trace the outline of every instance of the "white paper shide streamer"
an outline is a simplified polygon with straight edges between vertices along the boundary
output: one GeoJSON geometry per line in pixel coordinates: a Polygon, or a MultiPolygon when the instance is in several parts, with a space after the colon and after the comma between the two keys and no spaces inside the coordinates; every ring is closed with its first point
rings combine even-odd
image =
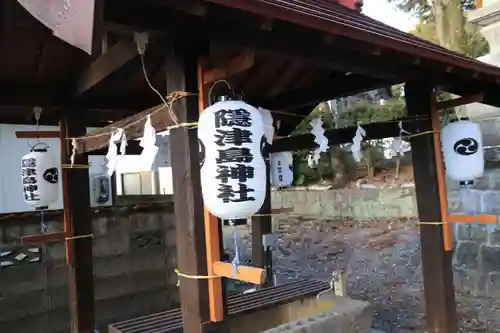
{"type": "Polygon", "coordinates": [[[463,118],[449,123],[442,129],[441,138],[443,157],[447,176],[451,179],[462,183],[462,185],[469,185],[477,178],[483,176],[484,172],[484,156],[482,136],[480,125],[471,121],[467,118],[463,118]]]}
{"type": "MultiPolygon", "coordinates": [[[[108,151],[106,155],[106,162],[107,172],[108,176],[112,176],[116,170],[118,162],[118,148],[117,143],[120,142],[123,144],[122,138],[124,137],[124,129],[119,129],[111,134],[108,145],[108,151]]],[[[120,147],[120,151],[125,148],[120,147]]]]}
{"type": "Polygon", "coordinates": [[[271,171],[271,185],[278,187],[286,187],[290,186],[293,182],[293,152],[280,152],[271,154],[271,159],[270,163],[271,171]]]}
{"type": "Polygon", "coordinates": [[[391,145],[391,157],[399,156],[403,156],[405,151],[403,143],[403,135],[407,135],[410,134],[409,132],[404,129],[402,125],[402,121],[401,120],[398,124],[399,130],[399,135],[397,138],[393,138],[391,145]]]}
{"type": "Polygon", "coordinates": [[[141,159],[143,171],[153,171],[154,165],[159,148],[156,144],[156,131],[152,125],[151,118],[152,117],[148,116],[144,126],[143,135],[141,139],[139,145],[144,148],[141,154],[141,159]]]}
{"type": "Polygon", "coordinates": [[[243,219],[251,216],[259,210],[264,202],[266,191],[266,169],[263,154],[263,149],[266,143],[262,115],[257,109],[241,101],[233,100],[225,100],[214,104],[202,112],[199,119],[198,130],[202,193],[204,202],[210,213],[219,218],[227,220],[243,219]]]}
{"type": "Polygon", "coordinates": [[[326,152],[328,149],[328,140],[324,134],[325,131],[323,127],[323,121],[319,118],[315,118],[310,122],[311,130],[311,134],[315,136],[314,142],[318,145],[312,153],[308,158],[308,163],[310,167],[313,167],[319,164],[320,154],[326,152]]]}
{"type": "Polygon", "coordinates": [[[366,136],[366,132],[365,129],[358,124],[358,125],[355,136],[353,137],[352,142],[351,150],[353,157],[356,162],[360,162],[362,157],[361,147],[361,143],[365,136],[366,136]]]}
{"type": "Polygon", "coordinates": [[[22,158],[21,163],[21,178],[23,189],[24,201],[37,209],[46,209],[52,203],[57,202],[59,191],[59,184],[58,186],[59,176],[58,165],[52,155],[47,150],[48,147],[38,148],[41,144],[37,144],[31,151],[22,158]]]}
{"type": "Polygon", "coordinates": [[[265,109],[259,107],[258,109],[261,114],[263,118],[264,125],[264,129],[267,142],[270,145],[272,145],[274,138],[275,129],[273,124],[274,122],[271,112],[269,110],[265,109]]]}

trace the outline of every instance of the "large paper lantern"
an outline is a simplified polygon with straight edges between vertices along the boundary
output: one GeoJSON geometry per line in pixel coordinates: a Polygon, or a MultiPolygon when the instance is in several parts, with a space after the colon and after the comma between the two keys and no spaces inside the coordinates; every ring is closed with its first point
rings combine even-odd
{"type": "Polygon", "coordinates": [[[280,152],[271,154],[271,159],[270,163],[271,169],[271,185],[278,187],[286,187],[290,186],[293,182],[293,152],[280,152]]]}
{"type": "Polygon", "coordinates": [[[265,199],[266,191],[266,167],[264,159],[264,149],[266,141],[262,116],[257,109],[239,100],[224,99],[209,107],[200,114],[198,130],[202,194],[205,205],[210,213],[218,218],[230,220],[243,219],[250,217],[260,209],[265,199]]]}
{"type": "Polygon", "coordinates": [[[463,185],[467,185],[473,183],[474,179],[483,176],[484,172],[484,155],[481,129],[479,124],[472,122],[467,118],[463,118],[451,122],[442,129],[441,138],[443,157],[447,176],[451,179],[459,182],[463,185]]]}
{"type": "Polygon", "coordinates": [[[51,204],[58,200],[59,185],[58,187],[59,177],[59,173],[56,161],[48,152],[46,148],[38,148],[34,147],[31,152],[22,157],[21,164],[21,177],[23,189],[23,193],[25,202],[33,206],[37,209],[46,209],[51,204]]]}

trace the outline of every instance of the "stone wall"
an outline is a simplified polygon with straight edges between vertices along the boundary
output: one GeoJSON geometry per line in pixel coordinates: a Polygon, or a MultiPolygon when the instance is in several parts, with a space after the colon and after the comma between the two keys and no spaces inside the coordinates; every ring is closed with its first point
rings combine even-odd
{"type": "MultiPolygon", "coordinates": [[[[454,264],[455,284],[459,290],[477,295],[495,298],[500,298],[500,230],[499,225],[458,224],[454,225],[455,237],[454,264]]],[[[455,183],[448,182],[449,192],[449,203],[450,211],[455,213],[500,215],[500,170],[488,170],[483,178],[477,181],[474,189],[460,190],[455,183]]]]}
{"type": "MultiPolygon", "coordinates": [[[[106,324],[140,315],[145,315],[175,307],[178,303],[177,278],[173,270],[176,266],[173,208],[170,202],[147,207],[126,207],[106,209],[94,214],[93,224],[94,236],[93,240],[96,312],[96,323],[103,333],[106,324]]],[[[20,244],[19,238],[24,235],[39,233],[39,218],[29,214],[25,216],[17,214],[10,216],[0,215],[0,332],[19,333],[56,333],[69,332],[69,310],[68,269],[65,263],[65,250],[63,242],[57,242],[27,246],[20,244]]],[[[61,212],[46,215],[50,231],[58,231],[62,229],[61,212]]]]}
{"type": "Polygon", "coordinates": [[[368,185],[364,185],[360,188],[332,190],[326,189],[308,190],[302,189],[298,189],[279,191],[273,191],[272,196],[272,208],[294,208],[293,214],[320,218],[351,217],[360,220],[367,220],[375,218],[395,218],[414,217],[418,215],[416,208],[414,186],[413,184],[407,184],[399,187],[392,187],[378,188],[368,185]]]}

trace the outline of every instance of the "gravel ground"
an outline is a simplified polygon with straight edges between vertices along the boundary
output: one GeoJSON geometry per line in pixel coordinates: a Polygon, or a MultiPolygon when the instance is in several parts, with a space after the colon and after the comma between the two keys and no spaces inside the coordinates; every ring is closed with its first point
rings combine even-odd
{"type": "MultiPolygon", "coordinates": [[[[415,221],[375,221],[363,223],[348,221],[325,221],[289,218],[277,221],[279,237],[278,246],[275,252],[274,267],[278,284],[298,278],[313,278],[330,279],[333,271],[340,269],[345,270],[348,278],[348,292],[351,298],[366,300],[374,305],[373,327],[388,333],[425,332],[424,300],[421,270],[419,232],[415,221]]],[[[457,307],[460,319],[459,332],[500,332],[500,301],[456,293],[457,307]]],[[[239,227],[237,231],[240,244],[239,249],[243,260],[250,258],[251,239],[248,227],[239,227]]],[[[233,252],[232,230],[226,228],[224,239],[229,252],[233,252]]]]}

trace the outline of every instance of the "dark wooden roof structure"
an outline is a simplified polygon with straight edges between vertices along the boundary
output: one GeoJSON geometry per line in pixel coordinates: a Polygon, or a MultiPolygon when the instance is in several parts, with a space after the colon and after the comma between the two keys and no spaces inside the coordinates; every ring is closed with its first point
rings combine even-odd
{"type": "MultiPolygon", "coordinates": [[[[51,31],[33,18],[14,0],[2,1],[2,37],[0,46],[4,51],[0,56],[0,111],[3,122],[31,122],[31,106],[38,105],[56,113],[61,106],[74,105],[86,110],[91,123],[100,126],[158,104],[160,100],[146,85],[130,32],[150,30],[151,36],[145,58],[147,71],[154,86],[163,93],[166,89],[162,69],[169,38],[180,38],[204,48],[210,60],[209,67],[217,68],[221,64],[235,62],[232,75],[228,79],[234,89],[243,92],[247,100],[257,105],[302,116],[308,114],[317,103],[321,101],[411,80],[430,79],[443,89],[460,95],[475,92],[484,92],[483,103],[500,106],[499,95],[500,69],[452,52],[388,26],[329,0],[208,0],[204,1],[154,0],[135,1],[105,0],[104,18],[107,35],[107,52],[92,63],[88,55],[51,35],[51,31]]],[[[289,134],[301,118],[277,113],[274,118],[282,119],[280,134],[289,134]]]]}

